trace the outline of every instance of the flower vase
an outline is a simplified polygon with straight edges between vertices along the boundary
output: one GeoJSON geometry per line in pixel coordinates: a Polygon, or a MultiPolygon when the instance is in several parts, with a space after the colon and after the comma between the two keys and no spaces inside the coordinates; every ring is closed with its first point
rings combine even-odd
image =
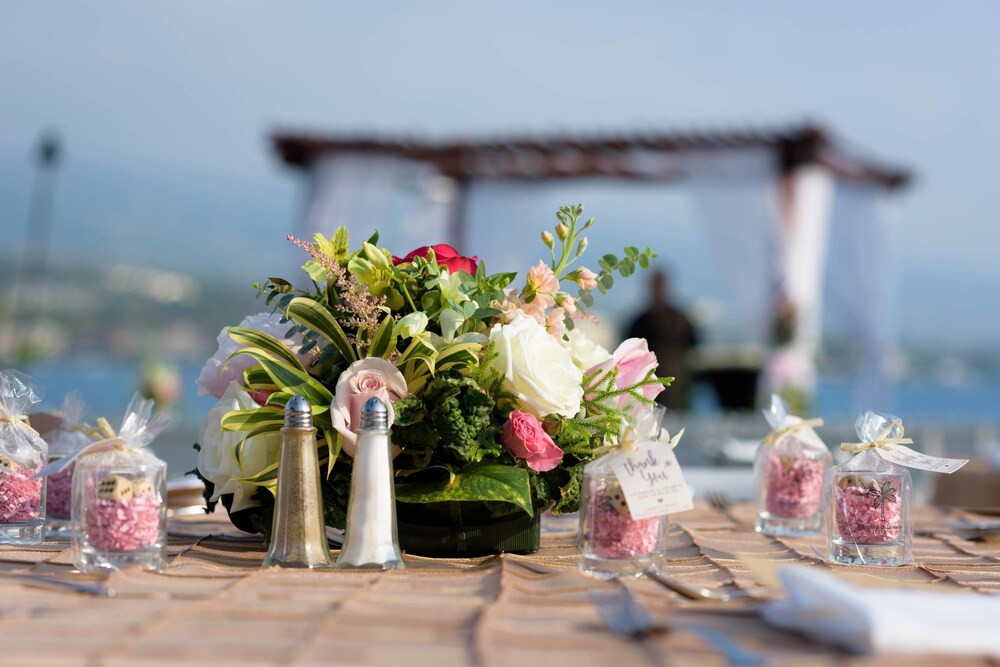
{"type": "Polygon", "coordinates": [[[433,557],[463,558],[506,553],[526,554],[536,552],[540,546],[540,526],[541,512],[536,510],[532,517],[522,509],[505,503],[488,503],[477,501],[449,501],[420,504],[397,502],[397,527],[400,546],[406,554],[433,557]]]}

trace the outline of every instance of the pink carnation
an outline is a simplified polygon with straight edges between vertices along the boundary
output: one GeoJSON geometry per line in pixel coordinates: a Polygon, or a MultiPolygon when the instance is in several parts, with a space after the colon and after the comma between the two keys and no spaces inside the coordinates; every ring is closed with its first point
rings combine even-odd
{"type": "Polygon", "coordinates": [[[545,431],[536,417],[529,413],[515,410],[510,415],[503,428],[501,442],[508,451],[515,457],[525,459],[529,468],[541,472],[545,472],[551,470],[557,466],[561,460],[563,452],[545,431]]]}

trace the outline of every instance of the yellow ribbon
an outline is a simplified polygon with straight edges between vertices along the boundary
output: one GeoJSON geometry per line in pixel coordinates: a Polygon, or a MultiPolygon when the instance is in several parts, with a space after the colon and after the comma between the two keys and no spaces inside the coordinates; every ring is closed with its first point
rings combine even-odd
{"type": "Polygon", "coordinates": [[[905,433],[902,423],[898,420],[891,422],[873,441],[857,443],[841,443],[840,448],[842,451],[853,452],[859,452],[868,449],[885,447],[886,445],[905,444],[912,444],[912,439],[902,437],[905,433]],[[900,437],[890,438],[887,437],[895,427],[899,428],[900,437]]]}
{"type": "Polygon", "coordinates": [[[599,455],[617,449],[626,452],[634,451],[639,440],[637,431],[632,425],[626,425],[624,429],[617,445],[605,445],[594,450],[595,455],[599,455]]]}
{"type": "Polygon", "coordinates": [[[30,421],[27,415],[21,415],[19,416],[4,416],[0,417],[0,423],[7,423],[18,424],[29,430],[36,435],[39,435],[37,431],[31,426],[30,421]]]}
{"type": "Polygon", "coordinates": [[[778,444],[783,438],[796,432],[808,428],[820,427],[824,425],[823,418],[815,418],[813,419],[803,420],[782,428],[771,431],[763,440],[763,444],[771,446],[778,444]]]}

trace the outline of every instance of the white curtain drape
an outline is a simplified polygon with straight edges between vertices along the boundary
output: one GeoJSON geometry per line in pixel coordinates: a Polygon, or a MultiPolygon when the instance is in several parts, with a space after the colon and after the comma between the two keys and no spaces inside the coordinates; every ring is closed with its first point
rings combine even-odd
{"type": "Polygon", "coordinates": [[[772,150],[747,150],[715,151],[692,155],[678,165],[690,190],[698,217],[717,260],[716,264],[731,292],[735,313],[744,323],[747,337],[754,342],[766,342],[768,335],[775,291],[780,278],[779,252],[780,210],[778,197],[777,166],[772,150]]]}
{"type": "Polygon", "coordinates": [[[329,236],[338,226],[345,226],[351,234],[353,246],[370,236],[377,228],[381,243],[397,254],[403,254],[414,248],[439,242],[446,238],[455,191],[454,184],[428,164],[390,156],[362,154],[337,154],[318,160],[311,168],[305,208],[298,231],[303,238],[310,239],[316,231],[329,236]]]}
{"type": "Polygon", "coordinates": [[[886,360],[896,333],[892,277],[895,273],[895,257],[892,230],[897,211],[884,188],[875,185],[837,182],[833,200],[826,285],[827,301],[826,313],[827,329],[850,343],[855,358],[855,409],[885,405],[889,397],[890,382],[886,370],[886,360]]]}

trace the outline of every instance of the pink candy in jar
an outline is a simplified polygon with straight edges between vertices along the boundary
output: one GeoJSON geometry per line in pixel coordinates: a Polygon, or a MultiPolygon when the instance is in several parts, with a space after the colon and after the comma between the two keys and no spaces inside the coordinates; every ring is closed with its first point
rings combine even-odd
{"type": "Polygon", "coordinates": [[[51,475],[47,478],[46,505],[47,517],[51,519],[66,520],[68,521],[71,517],[72,491],[72,478],[75,462],[65,470],[51,475]]]}
{"type": "Polygon", "coordinates": [[[19,465],[7,456],[0,455],[0,522],[10,523],[30,521],[39,517],[41,507],[42,479],[32,479],[33,471],[29,469],[19,465]]]}
{"type": "Polygon", "coordinates": [[[122,475],[111,475],[101,481],[95,490],[91,485],[89,496],[90,505],[86,513],[86,529],[89,546],[107,552],[125,552],[148,548],[156,544],[160,534],[160,523],[161,503],[153,485],[146,477],[131,481],[122,475]]]}
{"type": "Polygon", "coordinates": [[[661,517],[656,517],[633,521],[620,485],[612,482],[592,495],[591,503],[590,547],[594,554],[603,558],[636,558],[650,555],[656,549],[659,539],[661,517]]]}
{"type": "Polygon", "coordinates": [[[837,483],[835,507],[837,529],[842,539],[861,544],[879,544],[890,543],[899,537],[902,526],[902,497],[891,481],[874,480],[869,484],[864,486],[856,476],[845,476],[837,483]]]}
{"type": "Polygon", "coordinates": [[[812,516],[817,512],[820,503],[824,470],[825,466],[822,462],[803,456],[792,456],[782,455],[772,452],[767,460],[765,473],[766,485],[765,507],[770,514],[777,517],[798,518],[812,516]]]}

